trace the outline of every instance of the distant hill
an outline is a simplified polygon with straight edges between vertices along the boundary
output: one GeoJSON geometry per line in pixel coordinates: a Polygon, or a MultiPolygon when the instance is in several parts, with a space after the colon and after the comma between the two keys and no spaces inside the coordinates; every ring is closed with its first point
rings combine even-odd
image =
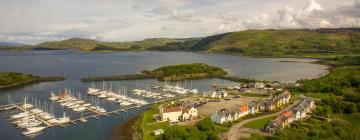
{"type": "Polygon", "coordinates": [[[182,47],[181,46],[182,44],[192,40],[194,39],[183,39],[161,38],[156,38],[146,39],[141,41],[121,42],[101,42],[93,40],[88,39],[76,38],[73,38],[69,39],[60,41],[46,42],[39,44],[35,46],[35,49],[64,49],[69,50],[92,51],[97,51],[110,50],[114,51],[131,50],[135,51],[150,50],[175,50],[182,47]]]}
{"type": "Polygon", "coordinates": [[[31,50],[32,48],[32,46],[23,44],[22,43],[12,42],[0,42],[0,50],[31,50]]]}
{"type": "Polygon", "coordinates": [[[0,42],[0,46],[12,46],[17,47],[22,46],[25,44],[14,42],[0,42]]]}
{"type": "MultiPolygon", "coordinates": [[[[360,53],[360,28],[325,28],[316,30],[304,29],[290,29],[276,30],[272,29],[262,30],[250,30],[226,33],[200,38],[157,38],[145,39],[140,41],[118,42],[102,42],[88,39],[76,38],[72,38],[60,41],[44,42],[37,45],[24,47],[28,49],[46,50],[51,49],[60,49],[86,51],[147,51],[151,50],[162,51],[189,51],[215,53],[225,53],[240,54],[254,56],[303,56],[309,54],[329,54],[343,54],[347,53],[358,54],[360,53]]],[[[6,47],[2,49],[10,49],[6,47]]]]}
{"type": "Polygon", "coordinates": [[[345,53],[343,52],[360,53],[360,28],[339,28],[337,29],[319,29],[315,30],[301,29],[275,30],[270,29],[266,30],[250,30],[228,33],[205,37],[200,40],[192,46],[191,46],[189,50],[194,51],[202,51],[216,53],[239,53],[247,55],[264,56],[289,55],[303,53],[334,53],[338,52],[345,53]]]}

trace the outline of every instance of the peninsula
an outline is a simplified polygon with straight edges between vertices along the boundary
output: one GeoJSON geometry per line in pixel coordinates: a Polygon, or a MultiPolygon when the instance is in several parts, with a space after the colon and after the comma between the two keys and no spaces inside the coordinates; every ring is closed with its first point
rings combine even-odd
{"type": "Polygon", "coordinates": [[[61,81],[66,79],[63,77],[54,76],[48,77],[44,77],[36,76],[29,74],[18,73],[12,72],[0,72],[0,90],[10,89],[12,88],[19,87],[27,85],[41,82],[56,81],[61,81]]]}
{"type": "Polygon", "coordinates": [[[175,81],[189,79],[187,80],[193,79],[214,78],[214,77],[223,76],[227,74],[227,72],[223,69],[219,67],[214,66],[202,63],[193,63],[191,64],[183,64],[166,66],[155,69],[150,71],[151,70],[143,70],[140,74],[124,75],[119,75],[100,77],[89,77],[81,79],[83,82],[100,81],[124,80],[145,79],[150,79],[155,78],[161,81],[167,80],[168,81],[175,81]]]}

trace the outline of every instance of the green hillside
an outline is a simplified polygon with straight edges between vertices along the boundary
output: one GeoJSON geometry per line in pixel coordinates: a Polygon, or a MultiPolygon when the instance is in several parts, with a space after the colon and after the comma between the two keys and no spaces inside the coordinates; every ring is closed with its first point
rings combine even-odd
{"type": "MultiPolygon", "coordinates": [[[[275,30],[271,29],[265,30],[250,30],[226,33],[200,38],[185,38],[181,39],[173,38],[152,38],[139,41],[119,42],[101,42],[89,39],[75,38],[60,41],[46,42],[33,46],[36,49],[61,49],[87,51],[153,51],[189,51],[213,53],[223,53],[240,54],[252,56],[266,56],[279,57],[277,56],[296,57],[333,57],[341,55],[354,54],[360,54],[360,28],[335,28],[333,29],[318,29],[314,30],[302,29],[293,29],[275,30]]],[[[7,47],[0,47],[0,49],[10,49],[7,47]]]]}
{"type": "Polygon", "coordinates": [[[300,29],[278,30],[249,30],[229,33],[206,37],[202,39],[190,48],[190,50],[197,51],[202,51],[214,53],[238,53],[255,56],[269,56],[290,55],[294,55],[310,53],[360,53],[360,34],[359,29],[326,29],[310,30],[300,29]]]}
{"type": "Polygon", "coordinates": [[[156,38],[146,39],[141,41],[121,42],[101,42],[93,40],[88,39],[76,38],[72,38],[66,40],[50,42],[46,42],[39,44],[34,47],[37,49],[63,49],[70,50],[91,51],[116,51],[133,50],[135,51],[150,50],[157,47],[164,47],[169,46],[170,48],[172,44],[177,43],[182,44],[180,43],[185,42],[188,40],[186,39],[182,39],[160,38],[156,38]]]}

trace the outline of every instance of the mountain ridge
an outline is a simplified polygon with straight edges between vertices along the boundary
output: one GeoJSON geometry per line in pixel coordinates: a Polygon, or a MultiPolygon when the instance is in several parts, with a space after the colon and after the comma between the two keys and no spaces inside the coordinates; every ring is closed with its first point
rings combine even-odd
{"type": "Polygon", "coordinates": [[[53,49],[83,51],[187,51],[213,53],[224,53],[239,54],[253,56],[288,56],[300,54],[315,53],[353,53],[360,54],[360,28],[322,28],[318,29],[263,29],[249,30],[230,32],[203,37],[183,38],[151,38],[138,41],[118,42],[105,42],[81,38],[71,38],[59,41],[44,42],[31,47],[32,49],[41,50],[53,49]]]}

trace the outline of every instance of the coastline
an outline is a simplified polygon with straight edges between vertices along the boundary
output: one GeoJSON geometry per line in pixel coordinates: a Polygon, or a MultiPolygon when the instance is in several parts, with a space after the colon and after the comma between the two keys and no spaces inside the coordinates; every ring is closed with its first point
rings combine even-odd
{"type": "Polygon", "coordinates": [[[62,81],[66,79],[65,77],[57,77],[53,76],[55,77],[39,77],[36,79],[31,80],[17,83],[10,85],[4,86],[0,86],[0,91],[9,90],[22,87],[30,85],[39,83],[44,82],[49,82],[62,81]]]}
{"type": "Polygon", "coordinates": [[[113,140],[140,140],[141,138],[137,132],[136,134],[137,128],[135,127],[139,126],[137,124],[141,118],[142,115],[138,115],[131,118],[125,122],[117,124],[116,126],[112,128],[111,137],[110,139],[113,140]]]}

